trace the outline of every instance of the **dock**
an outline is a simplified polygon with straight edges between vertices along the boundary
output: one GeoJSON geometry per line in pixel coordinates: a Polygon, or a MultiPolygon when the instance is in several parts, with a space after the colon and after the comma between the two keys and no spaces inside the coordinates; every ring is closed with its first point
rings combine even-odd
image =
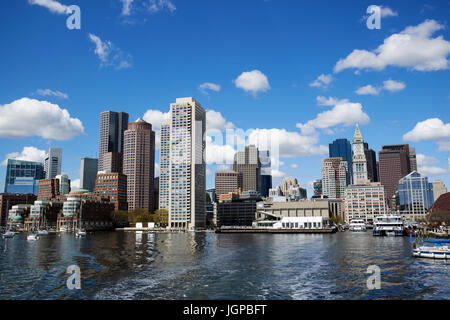
{"type": "Polygon", "coordinates": [[[242,227],[223,227],[216,230],[216,233],[282,233],[286,234],[291,233],[314,234],[325,234],[334,233],[338,230],[334,228],[316,229],[280,229],[264,228],[242,227]]]}

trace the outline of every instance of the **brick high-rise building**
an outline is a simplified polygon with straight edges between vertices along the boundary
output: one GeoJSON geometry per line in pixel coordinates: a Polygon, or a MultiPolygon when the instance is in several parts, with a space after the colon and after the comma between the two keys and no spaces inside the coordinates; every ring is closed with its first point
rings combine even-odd
{"type": "Polygon", "coordinates": [[[221,194],[227,194],[232,192],[237,193],[241,189],[242,191],[243,183],[243,174],[239,172],[233,171],[220,171],[215,173],[215,191],[216,199],[212,199],[212,201],[217,201],[217,200],[221,194]]]}
{"type": "Polygon", "coordinates": [[[243,191],[248,191],[253,190],[261,192],[261,164],[260,162],[258,148],[253,145],[249,145],[251,146],[246,146],[244,150],[237,152],[234,156],[234,161],[231,168],[234,171],[243,173],[243,191]]]}
{"type": "Polygon", "coordinates": [[[392,197],[397,189],[398,188],[399,180],[407,175],[411,172],[409,144],[398,144],[396,145],[383,145],[381,150],[379,153],[379,181],[385,186],[386,198],[392,207],[392,197]]]}
{"type": "Polygon", "coordinates": [[[102,165],[103,166],[102,171],[105,172],[117,172],[122,173],[123,171],[123,154],[118,152],[108,152],[103,154],[103,158],[102,165]]]}
{"type": "Polygon", "coordinates": [[[58,196],[60,195],[60,188],[59,179],[55,178],[51,178],[47,179],[43,179],[39,181],[38,186],[38,200],[50,200],[54,199],[58,196]]]}
{"type": "Polygon", "coordinates": [[[152,213],[154,209],[153,193],[154,183],[155,141],[155,133],[152,129],[153,126],[140,118],[134,122],[129,124],[127,129],[124,134],[123,172],[127,177],[127,195],[128,209],[133,210],[137,208],[145,209],[152,213]]]}
{"type": "Polygon", "coordinates": [[[100,197],[108,197],[111,203],[114,203],[115,209],[116,211],[121,210],[128,211],[127,194],[127,176],[121,173],[117,172],[112,172],[110,173],[99,173],[97,176],[94,194],[100,197]]]}
{"type": "Polygon", "coordinates": [[[103,157],[104,153],[111,152],[123,153],[124,147],[124,133],[128,126],[128,122],[129,116],[127,113],[123,112],[103,111],[105,112],[101,112],[100,119],[99,149],[98,160],[98,171],[103,171],[103,157]]]}

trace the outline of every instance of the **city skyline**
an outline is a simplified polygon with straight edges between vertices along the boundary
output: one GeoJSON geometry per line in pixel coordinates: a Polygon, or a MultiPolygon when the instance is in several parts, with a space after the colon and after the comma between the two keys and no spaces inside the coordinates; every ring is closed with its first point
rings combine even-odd
{"type": "MultiPolygon", "coordinates": [[[[381,30],[368,30],[362,18],[369,3],[336,7],[311,6],[305,3],[292,3],[290,7],[270,2],[246,3],[239,7],[240,13],[233,12],[236,7],[221,2],[208,6],[208,23],[213,25],[213,30],[204,30],[205,22],[195,21],[182,32],[177,26],[187,17],[193,15],[203,3],[189,4],[174,0],[175,10],[164,8],[151,14],[138,12],[132,7],[129,15],[122,14],[120,1],[107,1],[96,6],[86,1],[71,1],[82,9],[82,30],[67,30],[64,18],[43,6],[31,5],[26,1],[4,1],[0,6],[0,18],[12,28],[0,31],[5,41],[5,47],[18,45],[12,35],[21,33],[23,42],[17,49],[25,53],[20,57],[4,51],[1,70],[0,116],[9,123],[0,121],[0,140],[3,147],[0,153],[0,190],[4,189],[6,157],[34,161],[42,159],[43,153],[51,147],[62,148],[64,152],[62,173],[67,173],[72,182],[79,180],[80,159],[86,157],[96,158],[98,151],[100,112],[107,110],[130,113],[129,123],[141,118],[152,124],[158,139],[160,125],[166,116],[169,105],[176,97],[195,97],[207,112],[207,129],[223,130],[232,128],[253,129],[253,133],[269,134],[279,131],[284,139],[280,143],[280,157],[271,163],[280,167],[273,174],[273,186],[279,185],[285,176],[297,177],[301,186],[308,188],[308,196],[312,195],[311,182],[319,178],[323,159],[328,156],[328,144],[339,138],[352,139],[355,125],[359,123],[364,139],[377,154],[383,145],[408,144],[416,149],[419,171],[432,181],[440,179],[448,186],[450,182],[448,163],[450,137],[447,111],[450,100],[445,84],[448,73],[448,29],[444,28],[446,5],[437,3],[434,9],[424,10],[422,5],[415,1],[405,4],[387,1],[381,4],[392,9],[397,15],[382,18],[381,30]],[[349,58],[354,49],[370,52],[392,40],[391,35],[412,34],[411,49],[416,42],[445,47],[443,56],[435,55],[428,66],[417,56],[410,56],[405,65],[390,59],[376,66],[358,66],[349,58]],[[229,32],[219,26],[221,9],[238,18],[250,15],[249,21],[238,19],[229,32]],[[7,16],[19,11],[31,22],[25,26],[7,16]],[[51,52],[47,58],[39,51],[28,57],[28,46],[33,44],[51,52]],[[187,48],[198,47],[197,56],[177,53],[176,48],[183,45],[187,48]],[[168,75],[183,71],[190,75],[189,82],[168,75]],[[55,116],[49,124],[43,117],[48,108],[55,110],[55,116]],[[203,36],[193,37],[200,27],[212,48],[203,46],[203,36]],[[130,65],[114,66],[113,54],[130,65]],[[333,11],[332,19],[326,23],[322,16],[333,11]],[[167,39],[163,39],[157,30],[165,27],[167,39]],[[111,56],[101,56],[101,48],[110,50],[111,56]],[[214,31],[220,32],[220,41],[213,41],[214,31]],[[262,54],[268,43],[277,46],[262,54]],[[434,134],[420,128],[436,128],[434,134]],[[31,63],[35,58],[41,61],[41,66],[31,63]],[[27,124],[21,127],[16,124],[19,119],[27,124]],[[132,19],[136,23],[124,23],[125,18],[132,19]],[[237,30],[250,30],[241,36],[237,30]],[[326,45],[316,39],[327,38],[326,45]],[[329,45],[337,50],[325,50],[329,45]],[[42,110],[33,113],[26,110],[42,110]],[[39,128],[35,123],[48,129],[39,128]]],[[[214,187],[214,172],[224,168],[213,164],[215,150],[236,151],[227,146],[218,146],[207,139],[207,188],[214,187]]],[[[154,161],[159,165],[159,147],[154,161]]]]}

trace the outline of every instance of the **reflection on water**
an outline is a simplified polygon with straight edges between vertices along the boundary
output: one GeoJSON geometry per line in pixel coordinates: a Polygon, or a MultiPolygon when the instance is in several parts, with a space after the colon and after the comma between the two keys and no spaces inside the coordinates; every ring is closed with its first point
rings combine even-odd
{"type": "Polygon", "coordinates": [[[137,232],[99,232],[79,239],[70,234],[50,235],[35,242],[28,242],[25,235],[18,235],[13,239],[0,239],[0,299],[234,299],[238,300],[247,299],[450,299],[450,282],[449,263],[444,261],[412,258],[409,238],[374,237],[369,233],[339,233],[330,235],[276,234],[155,233],[137,232]],[[66,267],[75,264],[80,265],[82,290],[70,290],[66,288],[66,267]],[[381,269],[381,290],[368,290],[366,286],[367,276],[366,272],[369,265],[378,265],[381,269]]]}

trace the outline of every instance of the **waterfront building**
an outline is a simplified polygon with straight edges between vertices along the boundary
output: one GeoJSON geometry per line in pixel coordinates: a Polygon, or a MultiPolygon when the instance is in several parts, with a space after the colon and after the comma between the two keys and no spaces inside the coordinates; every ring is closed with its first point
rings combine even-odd
{"type": "Polygon", "coordinates": [[[400,179],[398,186],[399,198],[399,207],[400,213],[406,218],[411,221],[425,218],[428,210],[432,205],[434,200],[432,183],[429,183],[427,177],[422,175],[416,171],[413,172],[400,179]]]}
{"type": "Polygon", "coordinates": [[[56,229],[58,215],[63,208],[63,201],[56,201],[36,200],[33,205],[30,206],[30,214],[24,218],[24,226],[27,231],[33,230],[34,228],[38,229],[43,228],[52,229],[56,229]]]}
{"type": "Polygon", "coordinates": [[[123,153],[124,149],[124,132],[128,129],[128,125],[129,117],[128,113],[123,112],[103,111],[100,115],[100,124],[99,143],[98,166],[98,171],[103,171],[103,154],[110,152],[123,153]]]}
{"type": "Polygon", "coordinates": [[[206,114],[200,103],[190,96],[189,98],[177,98],[175,103],[170,104],[169,131],[164,134],[167,142],[164,153],[166,158],[162,157],[161,164],[168,160],[168,170],[162,170],[160,174],[161,199],[159,203],[164,204],[163,181],[168,181],[169,196],[168,200],[169,222],[169,227],[179,229],[191,229],[202,228],[206,226],[205,196],[206,190],[206,172],[205,153],[206,143],[205,139],[206,125],[206,114]]]}
{"type": "Polygon", "coordinates": [[[38,200],[50,200],[54,199],[58,196],[60,195],[60,187],[59,180],[55,178],[51,178],[47,179],[43,179],[39,181],[38,188],[38,200]]]}
{"type": "Polygon", "coordinates": [[[346,159],[341,157],[335,158],[328,158],[324,159],[322,170],[322,186],[323,196],[330,198],[343,198],[344,196],[345,187],[350,184],[350,177],[348,165],[346,159]]]}
{"type": "Polygon", "coordinates": [[[353,161],[352,159],[353,167],[353,178],[352,180],[354,184],[358,184],[360,180],[364,182],[364,181],[368,180],[375,183],[378,179],[377,175],[376,162],[376,155],[374,150],[368,148],[368,144],[364,141],[358,125],[356,125],[353,141],[353,161]]]}
{"type": "Polygon", "coordinates": [[[114,210],[116,211],[121,210],[126,211],[128,210],[127,195],[127,176],[123,174],[118,172],[113,172],[103,173],[99,172],[97,176],[94,194],[99,197],[108,198],[110,202],[114,204],[114,210]]]}
{"type": "Polygon", "coordinates": [[[234,161],[231,167],[231,170],[242,173],[243,177],[243,191],[252,190],[261,191],[261,162],[260,162],[258,149],[255,145],[250,145],[245,147],[243,151],[237,152],[234,156],[234,161]]]}
{"type": "Polygon", "coordinates": [[[81,160],[80,171],[80,188],[88,190],[93,193],[95,185],[96,177],[98,170],[98,159],[92,158],[82,158],[81,160]]]}
{"type": "Polygon", "coordinates": [[[443,181],[441,180],[436,180],[432,182],[433,188],[433,196],[434,196],[433,200],[434,202],[443,194],[447,193],[447,189],[443,181]]]}
{"type": "Polygon", "coordinates": [[[170,120],[165,120],[162,124],[160,128],[160,155],[159,159],[160,163],[160,173],[159,204],[159,208],[169,210],[170,181],[170,120]]]}
{"type": "Polygon", "coordinates": [[[297,179],[292,177],[287,177],[282,180],[281,190],[283,195],[287,197],[288,197],[290,188],[293,187],[298,187],[299,185],[297,179]]]}
{"type": "Polygon", "coordinates": [[[243,187],[243,173],[234,171],[229,170],[225,171],[220,171],[215,173],[215,192],[217,198],[213,200],[216,201],[218,197],[222,194],[227,194],[231,192],[238,193],[242,191],[243,187]]]}
{"type": "Polygon", "coordinates": [[[7,159],[6,174],[4,193],[25,194],[33,194],[37,195],[38,191],[38,181],[44,178],[45,174],[43,164],[39,162],[35,162],[19,160],[7,159]]]}
{"type": "MultiPolygon", "coordinates": [[[[256,216],[258,220],[266,217],[267,215],[261,212],[263,212],[280,217],[316,217],[331,218],[333,214],[331,210],[331,201],[327,199],[315,199],[310,201],[288,202],[273,202],[269,201],[259,202],[257,205],[257,212],[256,216]]],[[[343,161],[347,164],[346,160],[343,161]]]]}
{"type": "Polygon", "coordinates": [[[224,197],[228,195],[222,195],[219,201],[214,204],[214,214],[216,223],[218,227],[225,226],[251,226],[255,218],[257,203],[261,198],[257,192],[257,194],[250,192],[240,196],[234,193],[230,193],[228,197],[224,197]]]}
{"type": "Polygon", "coordinates": [[[0,193],[0,226],[6,226],[8,219],[8,213],[11,208],[15,205],[22,204],[33,204],[37,198],[35,194],[20,194],[4,193],[0,193]]]}
{"type": "Polygon", "coordinates": [[[209,226],[216,226],[216,222],[214,214],[214,204],[216,201],[215,189],[213,188],[211,189],[207,189],[206,192],[206,205],[205,203],[206,211],[206,225],[209,226]]]}
{"type": "Polygon", "coordinates": [[[371,222],[375,221],[376,216],[388,213],[386,207],[385,191],[384,186],[377,182],[371,182],[367,179],[366,182],[360,180],[360,183],[348,186],[345,190],[344,197],[345,215],[347,224],[354,219],[364,220],[366,222],[371,222]]]}
{"type": "Polygon", "coordinates": [[[132,211],[137,208],[141,208],[150,212],[154,211],[153,191],[154,185],[154,170],[155,148],[155,135],[151,124],[139,118],[134,122],[129,124],[127,129],[124,134],[124,145],[123,168],[123,172],[127,177],[127,194],[128,210],[132,211]]]}
{"type": "Polygon", "coordinates": [[[335,139],[332,144],[331,142],[329,145],[329,157],[332,158],[340,157],[346,159],[348,166],[350,174],[351,179],[353,178],[352,149],[351,145],[349,140],[345,139],[335,139]]]}
{"type": "Polygon", "coordinates": [[[27,217],[29,216],[30,212],[31,205],[29,204],[19,204],[12,206],[13,207],[9,210],[8,217],[8,225],[13,225],[22,224],[26,218],[27,217]]]}
{"type": "Polygon", "coordinates": [[[118,152],[107,152],[103,154],[102,168],[103,166],[102,172],[121,173],[123,172],[123,154],[118,152]]]}
{"type": "Polygon", "coordinates": [[[268,150],[262,150],[264,151],[259,151],[259,156],[261,164],[261,184],[260,182],[261,190],[261,196],[266,198],[269,194],[269,189],[272,188],[272,184],[271,165],[270,151],[268,150]]]}
{"type": "Polygon", "coordinates": [[[69,193],[71,188],[70,185],[70,180],[67,174],[63,174],[61,175],[57,175],[56,178],[58,180],[59,184],[59,195],[65,195],[69,193]]]}
{"type": "Polygon", "coordinates": [[[50,148],[46,153],[44,161],[44,165],[45,177],[47,179],[51,178],[55,178],[56,176],[61,174],[62,160],[62,148],[50,148]]]}
{"type": "Polygon", "coordinates": [[[400,179],[410,173],[410,159],[409,155],[410,153],[408,144],[398,144],[394,145],[383,145],[381,150],[379,153],[379,181],[385,186],[386,200],[387,198],[392,209],[392,198],[398,185],[400,179]]]}

